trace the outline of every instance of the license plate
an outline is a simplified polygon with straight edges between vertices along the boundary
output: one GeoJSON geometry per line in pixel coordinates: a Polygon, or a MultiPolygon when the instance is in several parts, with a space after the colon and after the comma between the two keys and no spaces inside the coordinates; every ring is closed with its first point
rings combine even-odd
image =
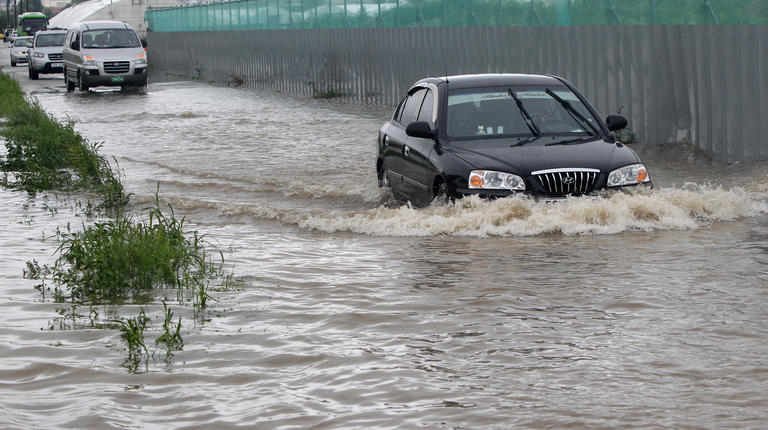
{"type": "Polygon", "coordinates": [[[548,198],[544,199],[538,200],[546,204],[558,204],[567,201],[567,199],[565,198],[548,198]]]}
{"type": "Polygon", "coordinates": [[[114,83],[123,83],[124,81],[124,77],[122,76],[115,76],[111,77],[111,82],[114,83]]]}
{"type": "Polygon", "coordinates": [[[51,63],[51,67],[54,68],[59,68],[63,67],[63,63],[51,63]]]}

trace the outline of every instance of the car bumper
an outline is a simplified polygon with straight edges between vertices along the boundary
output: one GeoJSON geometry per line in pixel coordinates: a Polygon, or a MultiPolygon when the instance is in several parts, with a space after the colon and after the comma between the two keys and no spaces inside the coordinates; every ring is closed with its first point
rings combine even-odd
{"type": "Polygon", "coordinates": [[[11,61],[18,63],[26,63],[28,62],[28,58],[25,54],[24,56],[20,55],[11,54],[11,61]]]}
{"type": "Polygon", "coordinates": [[[99,70],[95,69],[86,69],[83,78],[85,84],[90,87],[103,86],[143,86],[147,84],[147,71],[146,67],[133,69],[133,73],[127,74],[101,74],[99,70]]]}
{"type": "Polygon", "coordinates": [[[63,72],[63,65],[62,61],[38,60],[33,58],[30,64],[30,68],[34,71],[42,74],[59,73],[63,72]]]}
{"type": "MultiPolygon", "coordinates": [[[[551,195],[531,190],[517,191],[489,189],[490,190],[475,189],[457,188],[455,191],[455,197],[464,197],[474,195],[484,198],[492,199],[508,197],[516,195],[532,197],[537,200],[543,200],[547,201],[556,200],[562,200],[570,197],[563,195],[551,195]]],[[[639,187],[653,189],[653,183],[649,181],[645,183],[612,188],[604,187],[592,190],[592,191],[582,195],[593,196],[605,191],[617,191],[628,190],[639,187]]]]}

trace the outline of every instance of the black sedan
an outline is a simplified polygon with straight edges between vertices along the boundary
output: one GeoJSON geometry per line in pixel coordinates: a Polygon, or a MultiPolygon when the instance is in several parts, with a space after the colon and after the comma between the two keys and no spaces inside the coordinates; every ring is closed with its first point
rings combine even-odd
{"type": "Polygon", "coordinates": [[[436,199],[457,198],[474,194],[486,197],[502,197],[520,193],[551,199],[590,194],[603,189],[618,189],[629,186],[652,186],[648,171],[634,151],[614,139],[609,132],[626,128],[627,120],[619,115],[609,115],[604,123],[586,99],[567,80],[554,76],[507,74],[482,74],[422,79],[412,86],[395,111],[393,117],[380,128],[378,142],[377,170],[380,186],[390,187],[396,199],[419,206],[426,206],[436,199]]]}

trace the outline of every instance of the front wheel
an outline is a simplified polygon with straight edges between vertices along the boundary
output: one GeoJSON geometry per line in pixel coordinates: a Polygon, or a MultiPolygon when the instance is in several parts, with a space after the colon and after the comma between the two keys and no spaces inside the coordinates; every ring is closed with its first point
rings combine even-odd
{"type": "Polygon", "coordinates": [[[16,62],[12,60],[11,61],[11,66],[14,67],[16,66],[16,62]]]}
{"type": "Polygon", "coordinates": [[[449,195],[448,188],[447,184],[442,180],[436,187],[434,187],[432,199],[432,203],[444,204],[448,204],[449,202],[453,200],[449,195]]]}
{"type": "Polygon", "coordinates": [[[37,80],[39,77],[39,73],[35,71],[30,67],[28,70],[29,70],[29,78],[33,80],[37,80]]]}
{"type": "Polygon", "coordinates": [[[85,80],[81,72],[78,75],[78,86],[80,90],[80,91],[87,92],[89,89],[88,85],[85,82],[85,80]]]}
{"type": "Polygon", "coordinates": [[[75,83],[70,81],[67,72],[66,68],[63,69],[64,76],[67,92],[72,92],[74,91],[76,86],[75,83]]]}

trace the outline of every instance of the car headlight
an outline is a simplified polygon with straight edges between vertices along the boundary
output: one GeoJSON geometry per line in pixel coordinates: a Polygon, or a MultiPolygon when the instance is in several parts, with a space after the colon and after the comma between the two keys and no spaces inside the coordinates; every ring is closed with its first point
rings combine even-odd
{"type": "Polygon", "coordinates": [[[136,62],[137,65],[142,64],[147,64],[147,59],[146,54],[142,54],[144,53],[138,55],[136,62]]]}
{"type": "Polygon", "coordinates": [[[645,166],[642,164],[633,164],[613,171],[609,174],[608,179],[607,186],[610,187],[638,184],[650,181],[650,177],[645,166]]]}
{"type": "Polygon", "coordinates": [[[34,52],[34,57],[39,58],[45,58],[45,54],[41,52],[34,52]]]}
{"type": "Polygon", "coordinates": [[[468,185],[470,189],[506,189],[518,191],[525,190],[525,185],[523,180],[520,176],[508,173],[494,171],[480,170],[473,170],[469,176],[468,185]]]}

